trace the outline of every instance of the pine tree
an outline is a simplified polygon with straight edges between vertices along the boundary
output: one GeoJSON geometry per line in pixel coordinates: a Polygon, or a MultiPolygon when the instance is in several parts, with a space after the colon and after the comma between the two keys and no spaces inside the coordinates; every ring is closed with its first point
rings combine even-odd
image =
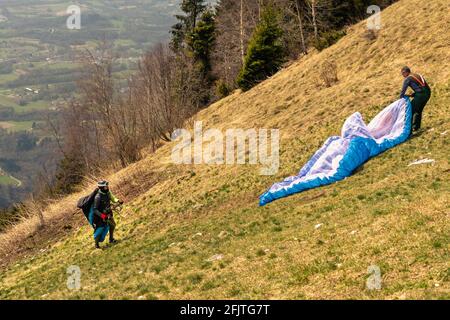
{"type": "Polygon", "coordinates": [[[172,38],[170,43],[170,47],[174,52],[178,52],[181,50],[184,39],[185,34],[184,27],[183,23],[179,22],[172,26],[172,28],[170,32],[172,34],[172,38]]]}
{"type": "Polygon", "coordinates": [[[206,8],[205,1],[203,0],[183,0],[181,6],[182,11],[186,13],[186,17],[185,21],[188,27],[188,31],[191,31],[196,27],[197,19],[203,12],[206,8]]]}
{"type": "Polygon", "coordinates": [[[283,45],[281,39],[283,32],[279,25],[278,18],[278,13],[272,5],[267,5],[262,13],[261,19],[254,32],[249,44],[243,67],[238,77],[237,82],[238,86],[244,90],[248,90],[257,84],[278,71],[285,60],[283,45]]]}
{"type": "Polygon", "coordinates": [[[178,22],[172,28],[171,32],[172,36],[171,45],[172,50],[176,52],[180,51],[183,48],[186,37],[193,32],[196,27],[198,18],[205,11],[206,7],[204,0],[183,0],[180,6],[184,14],[182,15],[176,15],[178,22]]]}
{"type": "Polygon", "coordinates": [[[212,11],[206,10],[203,14],[200,20],[189,37],[187,42],[195,64],[198,66],[199,70],[206,78],[211,70],[211,64],[210,57],[214,43],[215,39],[215,24],[214,15],[212,11]]]}
{"type": "Polygon", "coordinates": [[[82,182],[86,167],[82,159],[82,155],[74,151],[64,157],[59,163],[55,176],[54,186],[52,191],[57,194],[66,194],[74,191],[75,188],[82,182]]]}

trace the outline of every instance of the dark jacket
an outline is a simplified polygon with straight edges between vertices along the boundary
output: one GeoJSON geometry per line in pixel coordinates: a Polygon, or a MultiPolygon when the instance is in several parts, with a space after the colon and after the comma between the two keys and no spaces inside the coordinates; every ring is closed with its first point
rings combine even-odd
{"type": "Polygon", "coordinates": [[[406,92],[408,88],[409,87],[413,88],[412,89],[415,93],[419,93],[423,91],[425,87],[429,89],[429,87],[425,79],[419,74],[412,74],[406,78],[403,85],[402,90],[400,97],[401,98],[407,97],[406,96],[406,92]]]}
{"type": "Polygon", "coordinates": [[[92,206],[94,215],[93,218],[93,223],[98,226],[101,226],[105,224],[105,220],[104,222],[101,218],[102,213],[108,214],[112,214],[111,205],[111,203],[116,203],[120,202],[120,200],[114,196],[111,192],[105,193],[98,191],[94,199],[93,204],[92,206]]]}
{"type": "Polygon", "coordinates": [[[94,214],[99,217],[104,213],[109,214],[111,211],[111,198],[109,193],[102,193],[100,190],[95,197],[94,200],[93,206],[94,210],[94,214]]]}

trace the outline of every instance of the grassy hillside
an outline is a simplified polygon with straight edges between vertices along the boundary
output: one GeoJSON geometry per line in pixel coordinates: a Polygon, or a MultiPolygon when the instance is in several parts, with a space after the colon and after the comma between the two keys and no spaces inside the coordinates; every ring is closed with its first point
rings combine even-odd
{"type": "MultiPolygon", "coordinates": [[[[385,10],[382,15],[383,28],[375,41],[366,37],[365,22],[352,27],[345,38],[325,51],[308,55],[247,93],[236,93],[212,106],[197,116],[209,128],[281,128],[281,167],[277,176],[261,177],[256,166],[176,166],[171,163],[170,154],[173,144],[164,145],[156,154],[110,177],[116,192],[129,202],[119,219],[119,236],[123,241],[115,247],[100,251],[93,251],[90,227],[84,226],[43,244],[42,248],[4,269],[0,276],[0,298],[75,299],[86,298],[105,299],[229,298],[233,299],[374,298],[400,299],[423,298],[449,299],[449,199],[450,73],[449,2],[438,0],[426,3],[418,0],[403,0],[385,10]],[[399,70],[405,63],[424,74],[432,85],[433,96],[426,110],[422,134],[370,161],[357,174],[342,182],[277,201],[263,208],[258,207],[258,198],[271,184],[297,172],[328,136],[338,133],[346,117],[359,110],[368,120],[397,98],[402,82],[399,70]],[[339,82],[330,88],[323,85],[318,74],[323,63],[332,60],[337,63],[339,82]],[[367,291],[368,268],[373,265],[380,266],[383,282],[381,291],[367,291]],[[72,265],[80,266],[82,290],[74,291],[67,290],[67,268],[72,265]],[[434,158],[436,164],[408,167],[408,163],[421,158],[434,158]]],[[[47,224],[69,218],[73,203],[85,191],[51,205],[43,214],[47,224]]],[[[34,219],[0,236],[0,253],[13,252],[14,243],[36,227],[34,219]]],[[[36,246],[29,237],[25,243],[36,246]]],[[[84,219],[79,214],[76,226],[84,219]]]]}

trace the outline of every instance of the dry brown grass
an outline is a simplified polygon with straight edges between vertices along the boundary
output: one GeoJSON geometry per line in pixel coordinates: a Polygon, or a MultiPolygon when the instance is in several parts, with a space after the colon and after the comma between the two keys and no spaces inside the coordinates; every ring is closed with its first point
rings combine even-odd
{"type": "Polygon", "coordinates": [[[325,87],[331,87],[339,81],[337,71],[337,66],[336,62],[331,60],[332,61],[326,60],[328,61],[323,62],[321,66],[320,67],[320,77],[325,87]]]}

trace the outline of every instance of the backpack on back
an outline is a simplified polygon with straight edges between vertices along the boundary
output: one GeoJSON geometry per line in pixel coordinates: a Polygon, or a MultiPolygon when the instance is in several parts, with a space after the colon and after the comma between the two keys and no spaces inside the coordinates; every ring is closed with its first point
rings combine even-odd
{"type": "Polygon", "coordinates": [[[82,210],[87,220],[89,221],[89,212],[94,202],[95,196],[97,195],[98,189],[97,189],[89,195],[82,198],[78,200],[77,207],[82,210]]]}
{"type": "Polygon", "coordinates": [[[410,75],[420,87],[424,87],[428,86],[426,81],[422,75],[418,74],[412,74],[410,75]]]}

